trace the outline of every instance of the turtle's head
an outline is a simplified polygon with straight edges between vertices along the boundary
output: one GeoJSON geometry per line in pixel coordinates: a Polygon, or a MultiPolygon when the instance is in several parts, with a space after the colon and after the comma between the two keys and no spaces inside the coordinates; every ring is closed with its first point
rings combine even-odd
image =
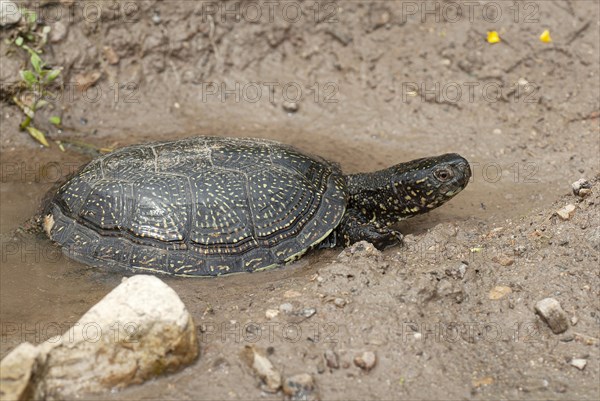
{"type": "Polygon", "coordinates": [[[466,187],[471,176],[471,171],[467,160],[457,154],[452,153],[439,156],[419,159],[396,165],[391,168],[393,172],[391,176],[394,193],[401,206],[395,210],[400,213],[397,219],[404,219],[418,214],[425,213],[445,203],[466,187]]]}

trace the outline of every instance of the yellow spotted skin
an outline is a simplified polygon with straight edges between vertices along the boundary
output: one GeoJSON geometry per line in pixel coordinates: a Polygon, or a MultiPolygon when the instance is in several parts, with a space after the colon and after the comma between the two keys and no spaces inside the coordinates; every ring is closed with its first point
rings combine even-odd
{"type": "Polygon", "coordinates": [[[345,212],[348,196],[345,178],[337,165],[316,157],[304,154],[288,146],[267,140],[208,137],[197,137],[176,141],[130,146],[93,160],[59,188],[46,209],[54,223],[49,231],[51,239],[61,245],[67,256],[90,265],[115,269],[186,276],[212,276],[259,270],[284,264],[298,257],[324,239],[339,223],[345,212]]]}
{"type": "Polygon", "coordinates": [[[347,176],[347,182],[349,195],[348,210],[359,210],[363,218],[374,223],[379,227],[391,226],[399,221],[427,212],[440,206],[451,199],[466,187],[471,177],[471,172],[468,161],[458,154],[451,153],[442,155],[418,159],[396,165],[386,169],[372,173],[361,173],[347,176]]]}

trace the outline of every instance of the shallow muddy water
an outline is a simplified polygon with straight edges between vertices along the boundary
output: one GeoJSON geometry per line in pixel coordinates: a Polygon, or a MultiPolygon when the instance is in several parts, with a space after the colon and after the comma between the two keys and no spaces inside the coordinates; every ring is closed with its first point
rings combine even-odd
{"type": "MultiPolygon", "coordinates": [[[[57,327],[66,328],[121,281],[121,275],[90,268],[67,258],[42,234],[17,234],[18,228],[37,211],[56,174],[75,169],[87,157],[77,153],[55,153],[43,156],[49,161],[31,159],[22,167],[19,160],[3,160],[5,167],[5,178],[0,191],[2,207],[0,233],[2,241],[1,302],[0,320],[4,323],[3,339],[0,350],[2,356],[17,344],[25,340],[37,343],[57,334],[57,327]],[[38,182],[24,182],[13,179],[25,177],[38,178],[38,182]],[[30,166],[36,166],[37,176],[33,171],[30,166]]],[[[556,187],[540,178],[538,183],[515,183],[514,167],[481,161],[476,158],[471,161],[474,173],[472,181],[462,193],[438,210],[400,223],[403,234],[421,233],[442,222],[458,222],[469,219],[489,222],[521,217],[533,208],[543,206],[545,199],[550,199],[558,192],[556,187]],[[487,177],[480,166],[488,166],[487,177]]],[[[370,171],[425,155],[410,154],[397,145],[391,143],[381,144],[371,137],[367,156],[363,138],[336,140],[319,143],[321,139],[313,133],[294,133],[286,132],[285,136],[260,133],[262,137],[287,141],[303,150],[339,162],[346,172],[370,171]]],[[[165,278],[166,282],[173,286],[182,297],[193,297],[198,293],[220,288],[215,297],[242,292],[255,292],[257,284],[268,282],[277,287],[277,281],[301,276],[306,278],[333,259],[339,250],[311,252],[308,256],[285,268],[259,274],[228,276],[215,280],[165,278]]],[[[135,143],[136,138],[129,136],[128,142],[135,143]]]]}

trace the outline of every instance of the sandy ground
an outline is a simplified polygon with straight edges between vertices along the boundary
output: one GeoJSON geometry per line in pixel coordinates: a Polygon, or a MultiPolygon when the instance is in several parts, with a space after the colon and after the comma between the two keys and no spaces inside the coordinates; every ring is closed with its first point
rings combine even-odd
{"type": "Polygon", "coordinates": [[[1,357],[21,341],[40,342],[52,335],[52,323],[67,327],[122,279],[66,260],[44,238],[13,239],[14,230],[34,213],[45,191],[60,177],[90,159],[91,154],[72,144],[62,153],[54,140],[104,147],[206,134],[274,138],[341,163],[346,172],[368,171],[423,156],[457,151],[471,162],[474,175],[467,189],[444,207],[400,226],[407,235],[405,247],[378,253],[365,248],[315,252],[291,266],[274,271],[208,280],[167,279],[193,314],[201,336],[202,355],[194,365],[178,373],[97,399],[282,399],[282,394],[267,393],[239,356],[245,346],[254,344],[268,350],[273,364],[285,374],[312,373],[322,399],[596,399],[600,398],[599,184],[585,200],[571,194],[571,182],[585,176],[592,182],[600,171],[600,83],[599,5],[596,1],[455,2],[282,2],[278,4],[192,1],[84,2],[71,5],[67,1],[36,6],[40,19],[53,29],[43,58],[52,66],[63,66],[57,100],[36,115],[36,123],[53,141],[46,150],[17,128],[24,115],[10,100],[14,82],[27,57],[4,40],[14,36],[14,29],[0,29],[1,129],[0,147],[2,168],[0,228],[3,252],[0,273],[1,357]],[[557,336],[534,311],[535,303],[546,297],[558,299],[570,319],[570,330],[557,336]],[[354,358],[364,352],[376,353],[376,364],[369,372],[354,365],[354,358]],[[568,221],[554,214],[568,203],[578,207],[568,221]],[[340,367],[328,367],[323,354],[336,352],[340,367]],[[45,121],[50,115],[62,116],[61,131],[45,121]],[[485,34],[495,29],[502,42],[487,44],[485,34]],[[554,42],[542,43],[537,37],[548,28],[554,42]],[[82,93],[74,83],[99,79],[82,93]],[[569,364],[573,358],[588,361],[583,371],[569,364]],[[266,310],[290,310],[268,320],[266,310]],[[308,318],[301,313],[312,308],[317,312],[308,318]]]}

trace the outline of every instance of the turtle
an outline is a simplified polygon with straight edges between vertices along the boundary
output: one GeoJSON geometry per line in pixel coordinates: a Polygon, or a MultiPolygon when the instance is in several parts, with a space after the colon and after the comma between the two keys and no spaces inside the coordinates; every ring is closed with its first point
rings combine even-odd
{"type": "Polygon", "coordinates": [[[311,249],[345,246],[364,240],[381,250],[402,243],[402,234],[392,227],[398,221],[427,212],[443,204],[465,188],[472,174],[466,159],[455,153],[417,159],[374,172],[344,175],[338,164],[298,150],[291,146],[266,139],[198,136],[190,138],[128,146],[93,159],[52,192],[43,208],[43,228],[51,240],[60,246],[68,257],[91,266],[136,273],[158,273],[180,276],[214,276],[243,272],[253,272],[287,264],[299,258],[311,249]]]}

